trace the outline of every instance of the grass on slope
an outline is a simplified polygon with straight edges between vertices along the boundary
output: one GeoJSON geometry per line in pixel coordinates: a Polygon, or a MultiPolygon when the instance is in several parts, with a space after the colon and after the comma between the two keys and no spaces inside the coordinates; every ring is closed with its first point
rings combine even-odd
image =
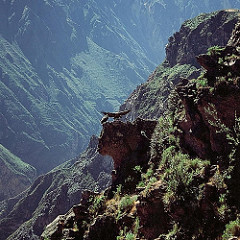
{"type": "Polygon", "coordinates": [[[7,149],[0,144],[0,160],[4,162],[8,167],[10,169],[15,173],[18,174],[25,175],[29,177],[34,176],[35,174],[36,169],[30,165],[24,162],[19,158],[13,154],[7,149]]]}

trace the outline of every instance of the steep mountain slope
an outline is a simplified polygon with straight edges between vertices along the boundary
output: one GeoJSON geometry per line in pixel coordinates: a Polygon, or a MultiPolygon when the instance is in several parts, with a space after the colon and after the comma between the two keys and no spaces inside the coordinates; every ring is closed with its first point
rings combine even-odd
{"type": "Polygon", "coordinates": [[[154,62],[159,63],[165,58],[165,45],[167,44],[169,36],[176,32],[185,20],[193,18],[202,13],[209,13],[218,10],[234,8],[240,8],[240,1],[238,0],[219,1],[215,0],[206,0],[202,1],[194,0],[141,0],[137,1],[128,2],[122,1],[113,1],[121,18],[125,25],[127,30],[137,36],[139,42],[154,61],[154,62]],[[131,16],[130,21],[128,17],[125,16],[131,16]],[[124,11],[121,11],[123,7],[124,11]]]}
{"type": "Polygon", "coordinates": [[[81,195],[83,190],[88,189],[94,191],[100,191],[109,186],[111,180],[110,175],[112,168],[112,161],[110,157],[103,157],[97,153],[97,149],[98,139],[93,136],[86,151],[79,157],[68,161],[50,172],[37,178],[31,187],[21,194],[14,198],[0,202],[0,239],[5,240],[11,233],[12,235],[8,239],[39,239],[39,236],[47,224],[54,220],[57,215],[66,213],[69,208],[80,201],[81,195]]]}
{"type": "Polygon", "coordinates": [[[73,207],[68,213],[55,219],[45,230],[42,235],[42,239],[75,239],[94,240],[103,239],[107,240],[120,239],[176,240],[209,239],[227,240],[240,238],[240,203],[239,187],[240,171],[239,159],[240,153],[240,67],[240,23],[238,22],[226,46],[213,46],[204,54],[197,56],[197,60],[204,69],[199,77],[192,79],[182,79],[172,92],[174,97],[169,100],[169,107],[158,121],[138,119],[131,123],[118,121],[104,124],[99,141],[99,152],[113,156],[114,168],[112,179],[112,187],[101,193],[90,193],[84,197],[78,205],[73,207]]]}
{"type": "Polygon", "coordinates": [[[169,1],[137,0],[129,2],[117,0],[113,1],[86,0],[82,1],[51,1],[41,0],[34,2],[27,0],[4,1],[0,2],[0,92],[0,128],[1,144],[23,160],[37,168],[38,173],[46,172],[64,161],[73,157],[83,150],[92,134],[99,132],[100,128],[98,121],[101,117],[99,111],[116,109],[136,86],[145,81],[150,72],[163,57],[164,53],[163,49],[169,35],[177,29],[184,18],[191,17],[203,11],[207,12],[218,8],[233,7],[239,7],[239,1],[205,1],[201,3],[197,0],[184,2],[173,0],[169,1]]]}
{"type": "Polygon", "coordinates": [[[221,11],[210,14],[202,14],[195,18],[184,22],[179,31],[169,38],[169,42],[166,47],[166,58],[164,62],[156,68],[154,72],[150,76],[147,82],[139,86],[130,96],[120,108],[121,109],[133,109],[126,117],[131,120],[136,119],[136,117],[149,118],[159,118],[168,106],[168,97],[171,90],[181,79],[185,78],[190,79],[195,78],[199,75],[201,66],[200,65],[195,58],[195,56],[206,52],[209,47],[216,45],[222,46],[226,44],[230,37],[233,29],[238,19],[239,11],[228,10],[226,11],[221,11]]]}
{"type": "Polygon", "coordinates": [[[13,197],[17,195],[23,191],[32,184],[33,181],[36,176],[36,169],[23,161],[14,155],[1,145],[0,146],[0,175],[4,177],[0,177],[0,202],[4,199],[13,197]]]}
{"type": "Polygon", "coordinates": [[[125,29],[114,13],[108,14],[92,1],[75,1],[70,3],[66,1],[42,1],[34,2],[26,0],[22,1],[1,1],[1,24],[0,28],[1,38],[0,45],[1,59],[0,63],[1,125],[1,143],[19,157],[36,167],[39,173],[49,170],[60,163],[73,157],[84,149],[91,133],[99,131],[100,109],[112,110],[117,107],[136,85],[144,81],[150,70],[154,65],[146,56],[141,47],[125,29]]]}

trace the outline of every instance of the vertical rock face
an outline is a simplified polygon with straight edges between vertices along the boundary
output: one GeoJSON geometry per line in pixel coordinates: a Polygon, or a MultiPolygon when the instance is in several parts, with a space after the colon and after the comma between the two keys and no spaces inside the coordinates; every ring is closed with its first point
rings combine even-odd
{"type": "Polygon", "coordinates": [[[232,34],[230,40],[229,38],[228,45],[231,46],[240,47],[240,25],[239,21],[236,25],[234,30],[232,34]]]}
{"type": "MultiPolygon", "coordinates": [[[[128,177],[135,174],[133,168],[139,165],[145,170],[147,166],[149,158],[150,140],[156,125],[158,121],[138,119],[133,122],[127,122],[125,123],[121,121],[108,122],[102,125],[104,126],[99,139],[98,150],[101,155],[109,155],[113,158],[114,164],[114,171],[112,175],[112,185],[114,189],[118,184],[123,184],[128,177]]],[[[134,182],[139,181],[136,178],[134,182]]],[[[128,184],[128,188],[130,183],[125,183],[128,184]]]]}
{"type": "Polygon", "coordinates": [[[224,10],[217,13],[208,14],[204,14],[200,15],[194,19],[185,21],[179,31],[169,38],[169,42],[166,47],[166,60],[172,68],[175,64],[190,64],[199,67],[199,65],[196,60],[195,57],[200,54],[206,52],[209,47],[217,45],[222,46],[226,45],[230,37],[238,18],[239,10],[227,11],[224,10]]]}
{"type": "Polygon", "coordinates": [[[216,47],[211,50],[209,54],[202,54],[197,57],[197,61],[203,66],[206,71],[203,76],[207,82],[207,86],[201,91],[197,89],[196,84],[191,84],[181,85],[177,86],[177,90],[182,100],[186,113],[186,119],[180,123],[181,128],[185,130],[182,136],[182,141],[183,145],[187,146],[200,157],[205,158],[215,158],[216,155],[228,156],[230,149],[228,142],[229,140],[224,137],[224,130],[236,128],[236,119],[240,113],[240,102],[239,98],[240,94],[239,87],[239,81],[240,73],[239,69],[240,65],[239,38],[239,24],[238,22],[226,47],[216,47]]]}
{"type": "MultiPolygon", "coordinates": [[[[126,98],[137,85],[143,83],[157,63],[163,59],[164,55],[163,49],[168,37],[179,28],[179,24],[185,19],[196,15],[202,12],[213,11],[217,8],[238,7],[236,1],[230,0],[222,2],[205,0],[203,4],[196,0],[189,2],[185,7],[182,1],[152,1],[135,0],[130,3],[119,0],[113,1],[92,0],[82,1],[49,1],[41,0],[34,2],[27,0],[14,0],[0,2],[0,80],[0,129],[1,143],[14,154],[35,167],[39,174],[46,172],[65,161],[79,154],[86,146],[90,136],[100,131],[98,120],[102,109],[112,110],[117,108],[126,98]]],[[[173,63],[174,54],[182,52],[172,39],[168,49],[169,62],[173,63]]],[[[193,39],[188,40],[189,45],[195,43],[196,39],[185,29],[193,39]]],[[[193,50],[185,45],[190,54],[187,63],[197,47],[193,50]]],[[[206,37],[202,34],[201,40],[212,40],[210,36],[206,37]]],[[[220,30],[213,34],[214,38],[218,34],[223,34],[220,30]]]]}

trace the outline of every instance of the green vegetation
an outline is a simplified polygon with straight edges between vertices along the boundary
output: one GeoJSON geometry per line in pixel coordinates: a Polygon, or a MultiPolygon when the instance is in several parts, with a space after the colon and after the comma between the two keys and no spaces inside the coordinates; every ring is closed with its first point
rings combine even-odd
{"type": "Polygon", "coordinates": [[[196,182],[203,177],[205,167],[211,164],[207,161],[204,161],[198,158],[192,159],[191,160],[190,156],[177,151],[176,147],[172,146],[164,150],[162,154],[162,159],[160,163],[160,168],[163,172],[162,177],[163,182],[166,186],[166,192],[164,195],[163,200],[166,205],[167,206],[176,201],[185,201],[191,199],[197,198],[198,196],[199,190],[196,186],[196,182]]]}
{"type": "Polygon", "coordinates": [[[125,213],[130,211],[134,205],[134,204],[137,199],[137,195],[132,196],[128,195],[125,195],[117,201],[118,206],[117,204],[116,221],[118,222],[119,220],[125,213]]]}
{"type": "Polygon", "coordinates": [[[0,160],[4,162],[4,163],[14,174],[25,175],[31,182],[36,175],[36,169],[30,165],[24,162],[19,158],[13,154],[8,150],[0,144],[0,160]]]}
{"type": "Polygon", "coordinates": [[[136,103],[138,108],[138,115],[143,118],[156,118],[162,115],[162,109],[164,109],[168,98],[175,85],[182,79],[187,79],[192,78],[193,75],[198,74],[199,70],[195,67],[189,64],[178,64],[172,67],[163,64],[158,66],[154,73],[154,81],[150,81],[144,86],[144,90],[143,95],[140,101],[136,103]]]}
{"type": "Polygon", "coordinates": [[[131,231],[127,232],[127,227],[125,227],[124,230],[120,230],[120,234],[121,235],[117,236],[117,240],[135,240],[136,238],[135,233],[134,235],[131,231]]]}
{"type": "Polygon", "coordinates": [[[92,203],[89,208],[89,213],[96,216],[98,213],[98,212],[104,205],[106,198],[104,195],[98,195],[96,196],[91,198],[90,201],[91,203],[92,201],[92,203]]]}
{"type": "Polygon", "coordinates": [[[176,237],[177,235],[180,231],[179,226],[176,224],[174,224],[172,229],[166,234],[162,234],[158,237],[160,237],[160,239],[169,240],[174,240],[178,238],[176,237]]]}
{"type": "Polygon", "coordinates": [[[120,231],[119,236],[117,236],[117,240],[136,240],[138,235],[139,227],[140,227],[139,224],[139,219],[137,216],[134,224],[133,232],[132,230],[129,230],[128,232],[128,227],[126,226],[122,229],[120,231]]]}
{"type": "Polygon", "coordinates": [[[126,211],[130,210],[133,206],[135,201],[136,201],[137,197],[137,195],[133,196],[125,195],[125,196],[121,198],[119,205],[119,210],[122,211],[126,211]]]}
{"type": "Polygon", "coordinates": [[[208,48],[207,54],[211,56],[221,56],[222,53],[225,48],[226,47],[215,46],[211,46],[213,47],[208,48]]]}
{"type": "Polygon", "coordinates": [[[223,240],[228,240],[232,238],[233,237],[235,237],[239,238],[240,236],[240,221],[238,217],[235,221],[232,221],[226,225],[226,228],[223,234],[222,239],[223,240]]]}
{"type": "Polygon", "coordinates": [[[206,22],[215,14],[213,13],[211,14],[201,14],[194,18],[190,20],[186,20],[183,24],[183,26],[190,28],[192,30],[196,29],[202,22],[206,22]]]}

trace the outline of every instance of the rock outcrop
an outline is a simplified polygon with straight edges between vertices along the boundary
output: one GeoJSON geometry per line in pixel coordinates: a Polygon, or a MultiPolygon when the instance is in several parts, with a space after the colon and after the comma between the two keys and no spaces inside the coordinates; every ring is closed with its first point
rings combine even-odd
{"type": "MultiPolygon", "coordinates": [[[[182,71],[187,69],[189,79],[182,79],[179,75],[174,83],[179,83],[175,91],[171,91],[171,86],[169,86],[169,108],[158,121],[137,119],[133,122],[126,122],[116,121],[103,124],[103,129],[99,141],[99,153],[111,155],[114,161],[114,169],[112,177],[112,186],[102,193],[86,192],[83,200],[65,215],[58,218],[46,228],[42,235],[43,238],[54,236],[58,239],[68,238],[89,240],[102,238],[109,239],[173,239],[226,239],[239,237],[239,222],[238,217],[240,212],[239,199],[239,147],[239,72],[233,69],[231,63],[239,58],[237,52],[238,48],[230,44],[226,47],[212,47],[207,55],[202,55],[202,59],[211,59],[211,66],[206,60],[203,65],[206,70],[202,71],[200,75],[196,73],[196,67],[192,68],[187,65],[182,65],[182,71]],[[212,70],[213,66],[219,69],[218,74],[212,70]],[[196,79],[192,79],[195,73],[196,79]]],[[[155,99],[155,95],[148,88],[143,88],[147,96],[155,99]]],[[[157,85],[159,81],[152,77],[148,84],[157,85]]],[[[228,16],[228,12],[220,12],[218,16],[228,16]]],[[[166,79],[170,79],[171,74],[170,70],[166,75],[166,79]]],[[[155,108],[151,114],[155,111],[161,112],[160,108],[155,108]]],[[[150,107],[145,101],[146,107],[143,112],[150,107]]],[[[232,34],[238,33],[237,28],[232,34]]]]}
{"type": "Polygon", "coordinates": [[[133,122],[128,122],[116,121],[104,123],[102,132],[99,139],[98,150],[101,155],[109,155],[113,158],[114,164],[114,169],[112,173],[112,183],[110,188],[105,191],[106,197],[96,193],[85,192],[83,197],[79,205],[74,207],[64,216],[60,216],[51,223],[46,229],[42,235],[42,237],[47,237],[59,239],[66,237],[74,237],[74,239],[107,239],[111,240],[117,237],[121,223],[127,221],[133,222],[133,216],[125,216],[116,223],[114,215],[106,213],[102,215],[100,214],[94,219],[91,214],[96,214],[93,210],[93,204],[95,211],[101,211],[101,197],[103,202],[107,196],[110,200],[113,196],[115,191],[120,187],[121,191],[130,192],[134,190],[141,177],[140,172],[136,172],[134,167],[139,166],[142,172],[146,172],[150,155],[150,140],[156,126],[157,122],[150,120],[137,119],[133,122]],[[74,228],[74,222],[77,227],[74,234],[72,233],[74,228]],[[70,215],[71,217],[72,224],[69,224],[70,215]],[[87,223],[87,225],[83,227],[83,221],[87,223]],[[88,225],[90,229],[86,230],[88,225]]]}
{"type": "Polygon", "coordinates": [[[82,193],[85,189],[96,190],[100,191],[106,188],[110,185],[111,181],[112,159],[109,157],[102,157],[97,151],[97,147],[98,141],[97,137],[93,136],[86,151],[77,158],[70,160],[47,174],[41,176],[36,179],[31,187],[20,195],[14,198],[0,202],[0,239],[5,240],[8,236],[8,239],[39,239],[39,237],[43,231],[44,227],[56,218],[60,214],[64,214],[75,204],[79,203],[82,193]]]}
{"type": "Polygon", "coordinates": [[[239,11],[237,10],[224,10],[207,14],[201,14],[200,16],[184,22],[179,31],[169,38],[169,42],[166,47],[166,58],[164,62],[156,68],[154,72],[149,77],[147,82],[139,86],[130,96],[120,108],[121,109],[131,109],[131,112],[127,115],[127,119],[132,120],[136,119],[138,117],[151,119],[160,117],[168,108],[168,100],[171,90],[183,79],[194,79],[199,75],[201,67],[196,58],[197,55],[204,54],[206,53],[208,48],[215,45],[224,46],[226,45],[237,22],[239,11]]]}
{"type": "Polygon", "coordinates": [[[182,143],[202,158],[215,159],[217,155],[227,156],[230,152],[228,141],[224,135],[224,129],[226,135],[227,129],[233,129],[236,123],[236,119],[240,114],[240,91],[239,87],[240,71],[240,58],[239,45],[236,44],[236,39],[233,46],[230,45],[235,36],[237,36],[239,27],[238,23],[234,32],[233,31],[233,36],[226,47],[214,47],[209,50],[209,54],[203,54],[197,57],[198,62],[201,64],[206,71],[195,83],[189,83],[185,81],[185,84],[180,84],[177,87],[177,91],[182,100],[186,114],[186,119],[180,123],[180,128],[185,132],[182,136],[182,143]],[[198,87],[197,89],[198,81],[204,81],[206,86],[198,87]]]}
{"type": "Polygon", "coordinates": [[[134,167],[140,165],[143,169],[143,171],[146,171],[148,165],[149,155],[150,141],[155,128],[158,121],[138,119],[133,122],[126,122],[116,121],[104,124],[103,129],[101,133],[98,146],[98,150],[101,155],[108,155],[112,157],[114,162],[114,169],[112,173],[112,188],[115,189],[117,185],[121,184],[124,186],[125,181],[129,190],[130,188],[130,183],[125,180],[129,177],[136,178],[134,179],[135,185],[139,180],[134,171],[134,167]]]}

